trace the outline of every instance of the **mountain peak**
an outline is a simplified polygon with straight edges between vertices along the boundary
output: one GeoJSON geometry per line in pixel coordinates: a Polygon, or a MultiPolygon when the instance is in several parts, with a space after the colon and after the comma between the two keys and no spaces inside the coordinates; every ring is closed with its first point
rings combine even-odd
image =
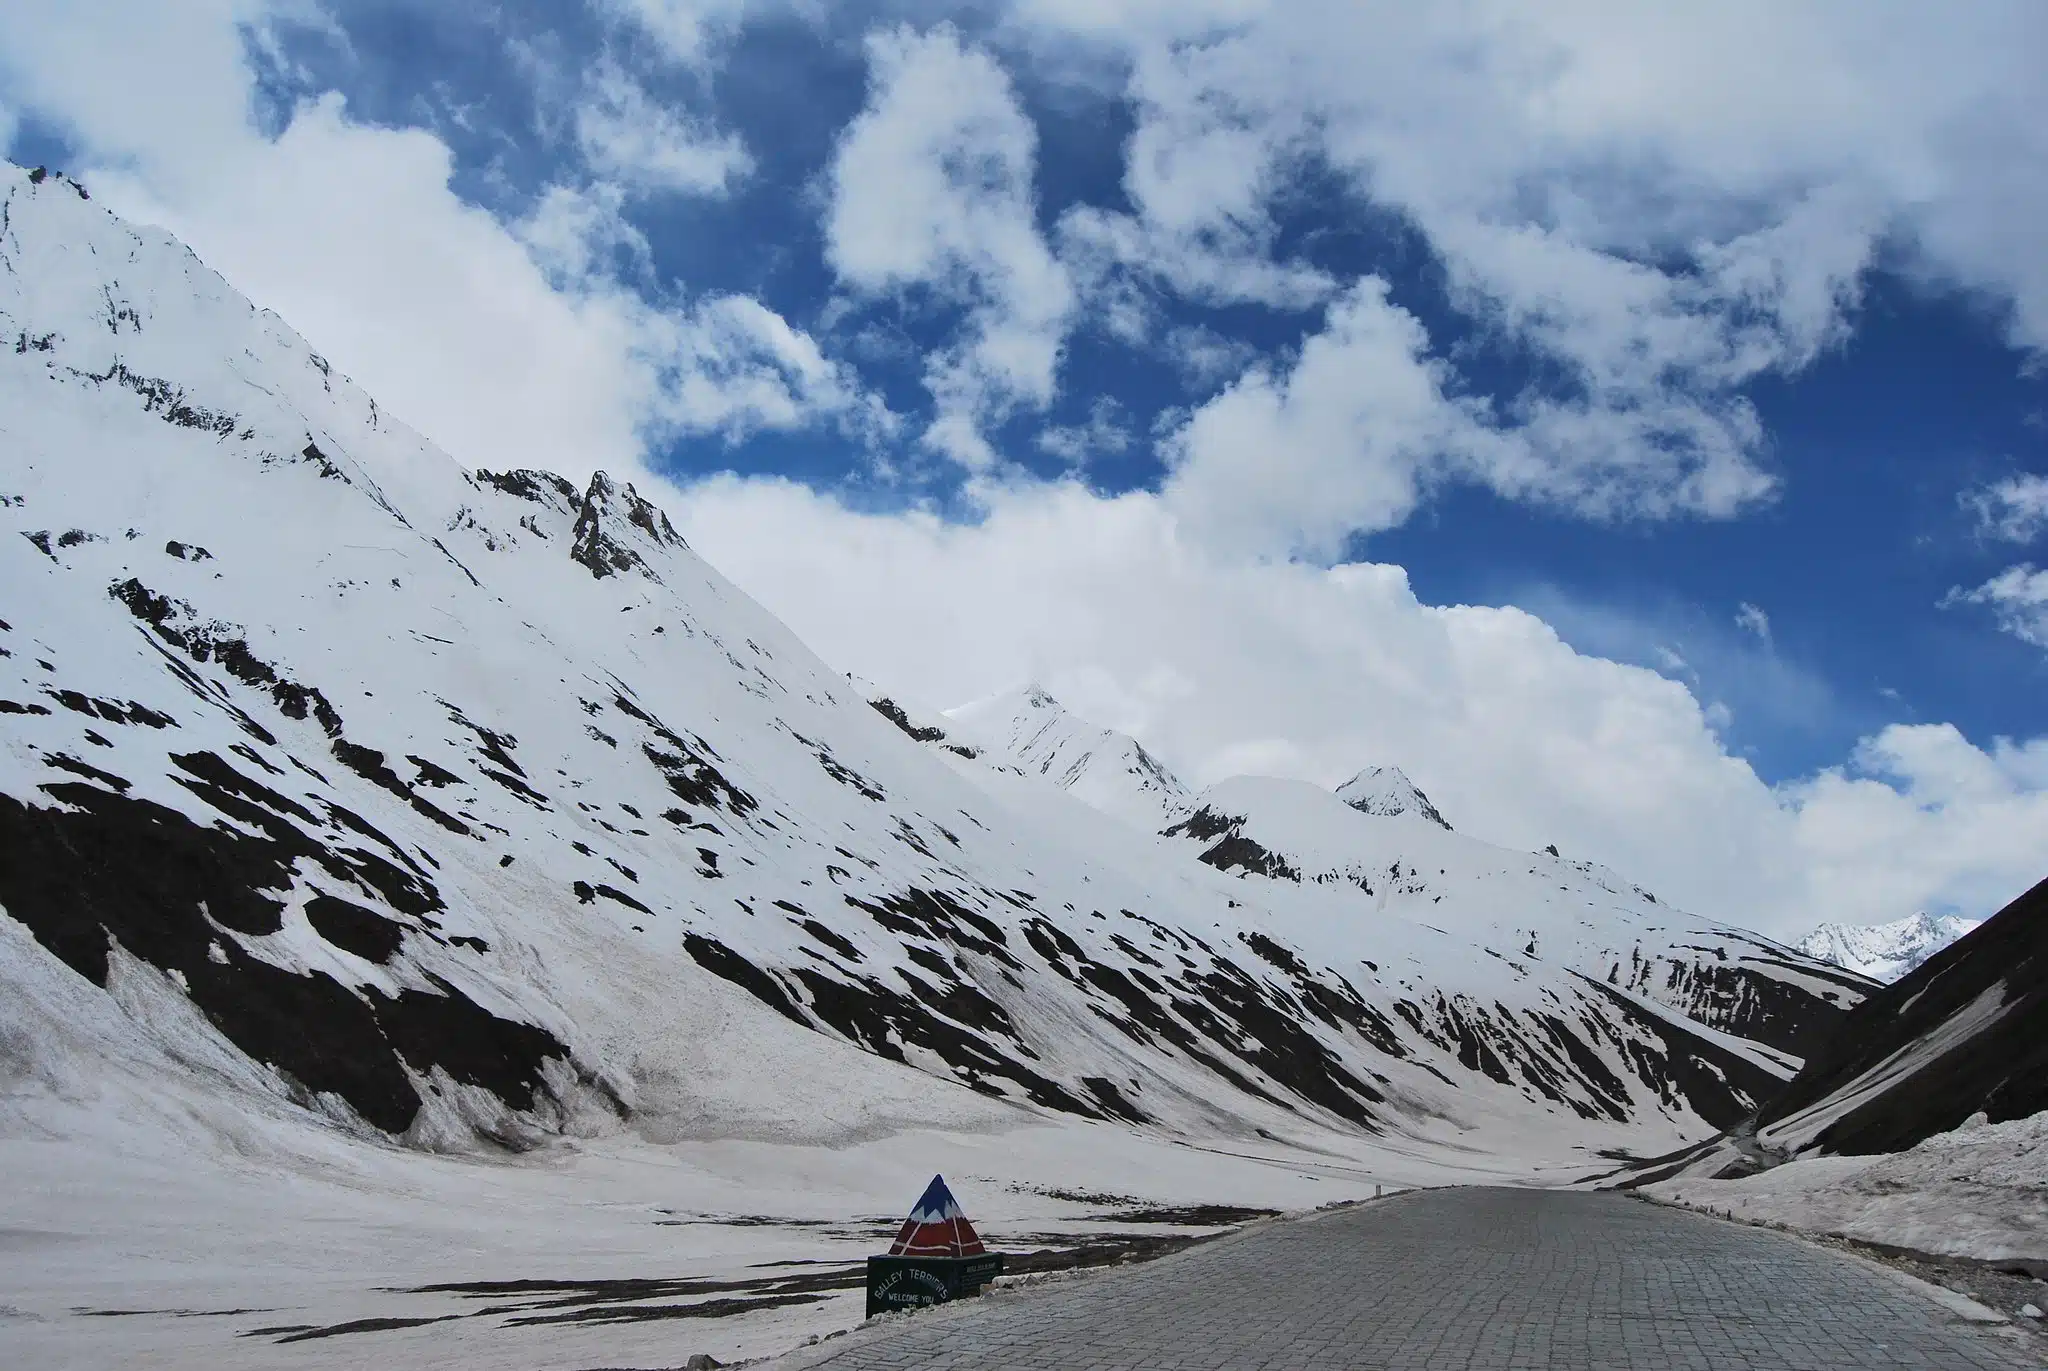
{"type": "Polygon", "coordinates": [[[658,583],[661,579],[634,544],[652,543],[657,549],[679,549],[687,546],[663,511],[638,495],[631,483],[619,483],[601,470],[594,474],[581,502],[575,527],[571,557],[601,579],[609,575],[637,572],[658,583]]]}
{"type": "Polygon", "coordinates": [[[1922,912],[1893,921],[1872,925],[1824,923],[1796,944],[1800,951],[1881,982],[1897,981],[1936,953],[1977,927],[1980,922],[1953,915],[1938,915],[1922,912]]]}
{"type": "Polygon", "coordinates": [[[1183,816],[1189,807],[1189,791],[1165,766],[1130,735],[1093,724],[1069,711],[1041,685],[1032,683],[946,711],[946,716],[992,753],[1029,774],[1040,775],[1093,807],[1153,832],[1183,816]]]}
{"type": "Polygon", "coordinates": [[[1453,828],[1427,797],[1397,766],[1370,766],[1360,771],[1336,790],[1337,796],[1352,808],[1366,814],[1389,817],[1404,814],[1414,814],[1448,831],[1453,828]]]}
{"type": "Polygon", "coordinates": [[[1024,703],[1031,708],[1055,712],[1064,713],[1064,707],[1047,689],[1033,682],[1021,688],[1017,693],[1024,703]]]}

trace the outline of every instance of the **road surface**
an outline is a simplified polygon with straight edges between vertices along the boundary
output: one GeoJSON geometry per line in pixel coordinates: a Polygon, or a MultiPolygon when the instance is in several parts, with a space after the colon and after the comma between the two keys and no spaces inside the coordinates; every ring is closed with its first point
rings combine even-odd
{"type": "Polygon", "coordinates": [[[1352,1371],[1795,1371],[1873,1368],[1939,1371],[2040,1366],[2005,1334],[1972,1326],[1906,1285],[1856,1259],[1781,1235],[1614,1195],[1474,1188],[1415,1192],[1302,1220],[1265,1225],[1169,1259],[926,1313],[856,1334],[834,1354],[818,1348],[803,1365],[834,1371],[1058,1368],[1062,1371],[1352,1371]]]}

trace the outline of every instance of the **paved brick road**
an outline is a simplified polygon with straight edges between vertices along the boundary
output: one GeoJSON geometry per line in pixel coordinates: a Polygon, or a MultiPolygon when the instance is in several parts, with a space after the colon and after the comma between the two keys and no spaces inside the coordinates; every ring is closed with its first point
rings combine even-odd
{"type": "Polygon", "coordinates": [[[1921,1368],[1938,1371],[2035,1366],[1998,1334],[1960,1324],[1951,1313],[1854,1260],[1779,1235],[1605,1194],[1462,1189],[1413,1193],[1299,1222],[1275,1224],[1173,1258],[928,1314],[863,1334],[814,1365],[834,1371],[892,1368],[1059,1368],[1063,1371],[1143,1371],[1370,1369],[1374,1371],[1832,1371],[1836,1368],[1921,1368]]]}

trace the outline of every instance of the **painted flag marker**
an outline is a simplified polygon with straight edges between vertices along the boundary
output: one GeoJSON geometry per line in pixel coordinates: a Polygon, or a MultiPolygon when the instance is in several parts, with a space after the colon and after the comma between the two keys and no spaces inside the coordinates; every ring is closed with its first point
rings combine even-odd
{"type": "Polygon", "coordinates": [[[890,1250],[892,1256],[962,1257],[980,1255],[986,1249],[941,1175],[936,1175],[910,1212],[890,1250]]]}
{"type": "Polygon", "coordinates": [[[903,1224],[888,1254],[868,1258],[867,1316],[938,1303],[977,1294],[982,1286],[1002,1273],[1003,1255],[989,1252],[942,1177],[935,1175],[903,1224]]]}

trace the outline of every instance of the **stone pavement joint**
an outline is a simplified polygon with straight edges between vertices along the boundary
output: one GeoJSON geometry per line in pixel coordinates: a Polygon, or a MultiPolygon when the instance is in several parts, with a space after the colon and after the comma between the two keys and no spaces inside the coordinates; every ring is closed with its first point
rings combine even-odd
{"type": "Polygon", "coordinates": [[[1464,1188],[1410,1192],[1371,1204],[1265,1226],[1161,1261],[934,1311],[866,1333],[807,1366],[839,1371],[1059,1368],[1063,1371],[1708,1371],[1835,1371],[1839,1368],[1883,1368],[1887,1371],[2005,1371],[2037,1365],[2002,1334],[1973,1326],[1852,1258],[1789,1237],[1605,1193],[1464,1188]]]}

